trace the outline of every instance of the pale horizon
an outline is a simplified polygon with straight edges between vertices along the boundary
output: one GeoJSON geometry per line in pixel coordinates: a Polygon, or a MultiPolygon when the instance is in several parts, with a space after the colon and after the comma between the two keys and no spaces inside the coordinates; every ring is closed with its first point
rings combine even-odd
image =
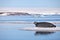
{"type": "Polygon", "coordinates": [[[43,14],[47,13],[48,14],[52,14],[59,13],[60,15],[60,8],[0,8],[0,12],[23,12],[31,14],[43,14]]]}

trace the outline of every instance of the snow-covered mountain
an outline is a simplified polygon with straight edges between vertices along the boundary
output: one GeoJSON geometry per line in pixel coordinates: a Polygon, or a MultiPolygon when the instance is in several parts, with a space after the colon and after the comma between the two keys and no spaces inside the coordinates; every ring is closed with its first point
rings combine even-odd
{"type": "Polygon", "coordinates": [[[60,8],[0,8],[0,15],[56,15],[56,14],[60,15],[60,8]]]}

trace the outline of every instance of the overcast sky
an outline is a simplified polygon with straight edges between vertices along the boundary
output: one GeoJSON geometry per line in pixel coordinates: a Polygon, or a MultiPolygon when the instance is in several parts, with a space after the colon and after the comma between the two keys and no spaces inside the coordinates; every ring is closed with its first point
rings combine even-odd
{"type": "Polygon", "coordinates": [[[0,7],[11,7],[22,8],[20,7],[25,8],[35,8],[33,7],[38,8],[60,8],[60,0],[0,0],[0,7]]]}

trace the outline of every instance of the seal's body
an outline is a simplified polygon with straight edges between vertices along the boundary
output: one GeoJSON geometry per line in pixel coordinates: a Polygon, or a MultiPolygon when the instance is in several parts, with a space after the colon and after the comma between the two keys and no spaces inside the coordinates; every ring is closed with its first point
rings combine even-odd
{"type": "Polygon", "coordinates": [[[34,22],[35,26],[38,27],[55,27],[57,26],[53,24],[48,22],[34,22]]]}

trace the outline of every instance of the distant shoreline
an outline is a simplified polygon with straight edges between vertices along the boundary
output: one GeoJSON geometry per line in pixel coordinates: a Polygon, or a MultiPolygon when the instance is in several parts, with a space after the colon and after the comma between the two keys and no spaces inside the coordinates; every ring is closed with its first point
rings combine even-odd
{"type": "Polygon", "coordinates": [[[22,12],[32,14],[47,14],[45,13],[50,14],[51,13],[52,14],[56,13],[60,14],[60,8],[0,8],[0,12],[22,12]]]}

